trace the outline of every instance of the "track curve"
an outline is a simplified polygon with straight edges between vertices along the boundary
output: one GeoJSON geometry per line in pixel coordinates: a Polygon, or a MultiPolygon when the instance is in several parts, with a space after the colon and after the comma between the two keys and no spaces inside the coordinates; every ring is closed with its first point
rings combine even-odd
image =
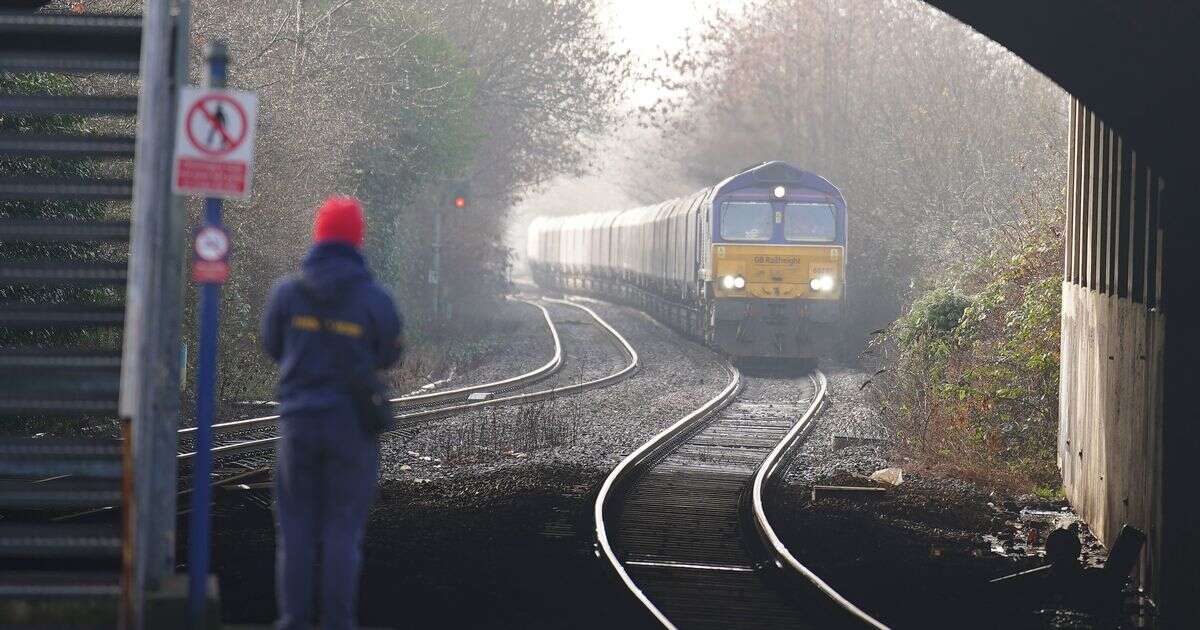
{"type": "MultiPolygon", "coordinates": [[[[547,309],[536,302],[519,298],[511,298],[539,309],[545,322],[553,344],[552,356],[545,364],[529,372],[501,380],[424,394],[412,394],[389,399],[392,403],[401,407],[421,407],[459,399],[465,399],[476,392],[502,392],[520,388],[553,375],[560,369],[563,363],[563,351],[561,339],[557,328],[547,309]]],[[[212,436],[246,433],[272,427],[278,420],[280,415],[272,415],[214,424],[212,428],[212,436]]],[[[179,429],[178,434],[181,439],[189,439],[196,431],[195,427],[179,429]]]]}
{"type": "MultiPolygon", "coordinates": [[[[542,299],[574,308],[587,313],[629,359],[622,369],[593,380],[532,392],[493,397],[478,402],[457,402],[476,392],[491,391],[511,392],[543,380],[557,372],[564,365],[562,339],[546,307],[529,300],[519,299],[540,309],[549,329],[554,349],[552,357],[547,363],[525,374],[497,381],[430,394],[398,397],[393,402],[412,410],[396,414],[397,427],[392,433],[413,432],[415,425],[478,408],[506,404],[522,404],[564,395],[579,393],[612,384],[630,375],[639,365],[638,354],[629,341],[600,316],[588,307],[565,300],[542,299]]],[[[278,415],[214,424],[214,436],[221,435],[228,442],[212,446],[213,461],[232,469],[232,473],[219,473],[211,485],[215,487],[237,484],[268,474],[274,445],[280,438],[274,430],[277,426],[278,415]]],[[[73,520],[112,510],[110,506],[62,516],[55,520],[73,520]]],[[[177,462],[186,467],[197,454],[193,449],[177,453],[177,462]]],[[[195,428],[179,430],[180,435],[189,440],[195,428]]],[[[180,490],[181,495],[189,493],[192,489],[186,483],[180,490]]]]}
{"type": "Polygon", "coordinates": [[[762,505],[766,490],[825,403],[825,376],[816,370],[801,384],[805,395],[782,401],[771,399],[772,391],[780,386],[779,379],[747,377],[730,364],[730,381],[723,391],[624,458],[604,482],[594,508],[598,553],[650,615],[665,628],[745,628],[883,626],[858,609],[795,560],[774,534],[762,505]],[[797,575],[808,580],[798,592],[785,583],[797,575]]]}
{"type": "MultiPolygon", "coordinates": [[[[418,424],[480,408],[506,404],[520,404],[534,402],[564,395],[580,393],[609,385],[629,376],[640,365],[638,354],[629,341],[592,309],[568,300],[542,298],[546,301],[584,311],[608,335],[627,358],[627,363],[622,369],[593,380],[530,392],[491,397],[486,400],[439,405],[426,399],[413,406],[416,410],[396,414],[397,426],[393,433],[405,432],[418,424]]],[[[497,384],[503,384],[503,391],[512,391],[544,379],[559,369],[562,364],[562,346],[560,337],[547,310],[539,304],[528,302],[541,309],[552,332],[555,348],[554,359],[538,369],[521,376],[490,383],[466,387],[441,394],[443,400],[457,400],[476,392],[488,391],[495,388],[497,384]]],[[[270,449],[279,438],[276,434],[267,436],[239,439],[213,447],[214,461],[270,449]]],[[[250,420],[224,424],[228,430],[231,424],[235,427],[224,435],[245,435],[247,431],[268,429],[275,426],[278,416],[254,419],[258,424],[247,424],[250,420]]],[[[194,457],[195,451],[178,453],[178,462],[186,462],[194,457]]],[[[402,402],[416,399],[407,396],[397,399],[402,402]]]]}

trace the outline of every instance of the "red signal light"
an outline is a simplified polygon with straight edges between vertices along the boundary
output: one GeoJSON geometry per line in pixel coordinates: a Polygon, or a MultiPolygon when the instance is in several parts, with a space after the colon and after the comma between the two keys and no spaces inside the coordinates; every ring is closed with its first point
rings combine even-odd
{"type": "Polygon", "coordinates": [[[453,198],[453,204],[455,208],[462,209],[467,206],[467,201],[465,197],[460,195],[453,198]]]}

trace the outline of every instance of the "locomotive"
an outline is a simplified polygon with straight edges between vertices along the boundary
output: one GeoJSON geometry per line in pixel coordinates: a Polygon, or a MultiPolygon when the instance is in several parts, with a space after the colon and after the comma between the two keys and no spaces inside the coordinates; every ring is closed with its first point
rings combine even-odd
{"type": "Polygon", "coordinates": [[[558,217],[537,217],[529,225],[527,258],[535,283],[548,290],[589,294],[638,307],[664,323],[736,359],[763,358],[810,361],[837,351],[845,292],[846,204],[839,190],[826,179],[781,161],[762,163],[693,194],[642,208],[558,217]]]}

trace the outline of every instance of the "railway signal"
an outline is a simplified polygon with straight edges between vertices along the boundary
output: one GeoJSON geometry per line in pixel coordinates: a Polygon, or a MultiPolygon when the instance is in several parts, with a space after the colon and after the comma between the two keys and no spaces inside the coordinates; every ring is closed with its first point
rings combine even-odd
{"type": "Polygon", "coordinates": [[[449,183],[448,190],[451,209],[464,210],[470,207],[470,184],[465,180],[460,180],[449,183]]]}
{"type": "MultiPolygon", "coordinates": [[[[433,292],[433,312],[435,321],[441,319],[443,308],[441,297],[443,290],[441,284],[442,208],[433,211],[434,227],[433,260],[429,271],[428,280],[433,292]]],[[[453,180],[445,184],[442,206],[449,211],[460,211],[467,210],[471,205],[471,196],[470,185],[467,180],[453,180]]],[[[450,311],[446,309],[447,317],[450,311]]]]}

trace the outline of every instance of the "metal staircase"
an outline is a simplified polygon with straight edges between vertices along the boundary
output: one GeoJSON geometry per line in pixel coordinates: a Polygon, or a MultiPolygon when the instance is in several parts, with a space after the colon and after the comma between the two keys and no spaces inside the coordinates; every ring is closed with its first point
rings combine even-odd
{"type": "Polygon", "coordinates": [[[120,505],[129,501],[131,440],[122,438],[117,420],[129,246],[137,86],[142,30],[141,17],[0,12],[0,82],[0,88],[36,78],[56,77],[55,90],[0,90],[0,626],[48,622],[38,611],[55,610],[65,616],[51,623],[103,626],[116,625],[124,553],[128,565],[129,545],[116,518],[82,523],[61,521],[63,515],[103,506],[120,505]],[[41,428],[38,437],[22,433],[29,426],[41,428]]]}

